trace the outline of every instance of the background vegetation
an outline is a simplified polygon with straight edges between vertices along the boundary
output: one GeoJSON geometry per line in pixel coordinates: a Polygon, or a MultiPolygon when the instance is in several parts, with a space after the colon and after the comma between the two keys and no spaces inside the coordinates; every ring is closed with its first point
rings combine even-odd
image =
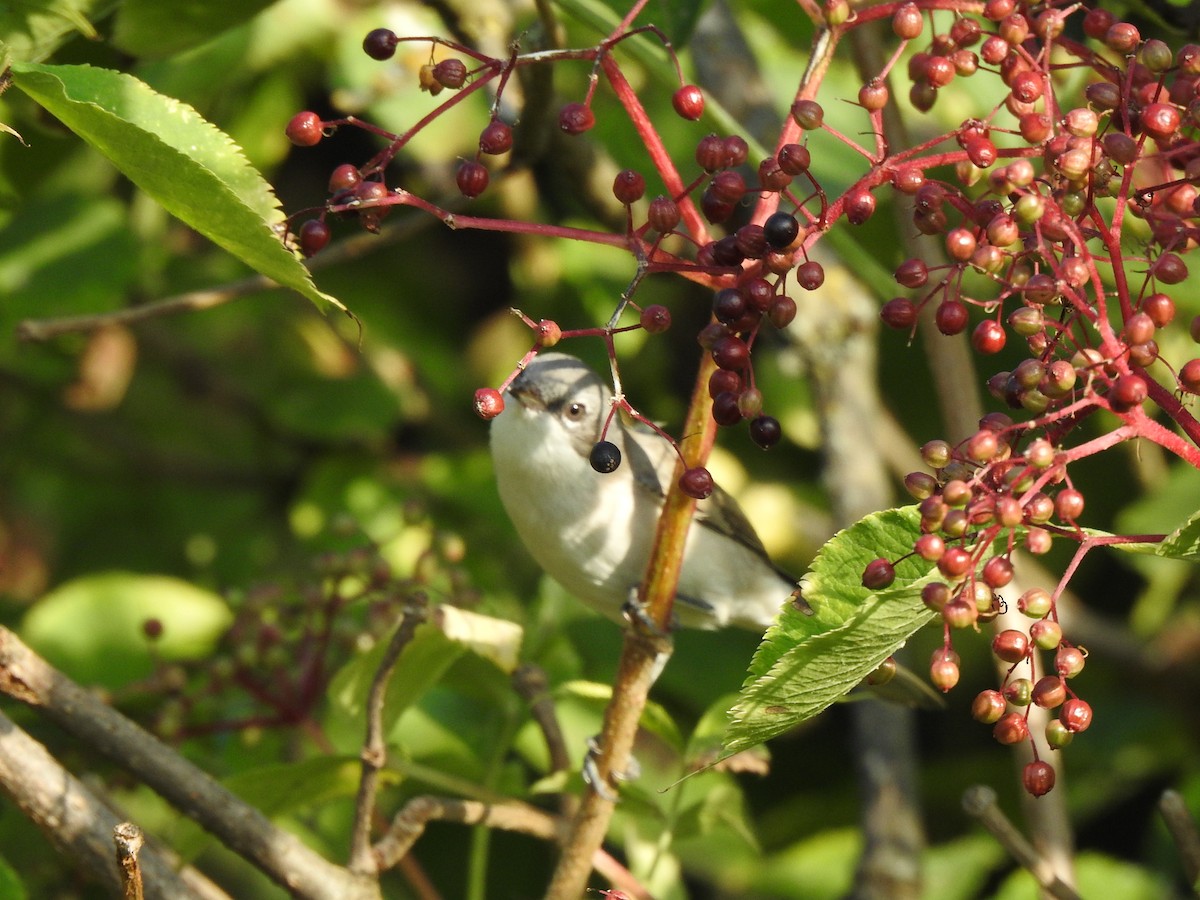
{"type": "MultiPolygon", "coordinates": [[[[0,621],[69,676],[95,689],[332,860],[345,861],[362,744],[361,693],[345,686],[404,605],[419,594],[522,625],[521,659],[545,668],[573,764],[597,730],[621,635],[542,578],[509,527],[493,487],[484,425],[470,409],[475,388],[500,383],[531,343],[510,307],[575,328],[603,323],[633,273],[624,253],[521,235],[450,230],[417,210],[395,209],[376,236],[339,221],[329,250],[313,259],[316,284],[354,313],[354,319],[284,289],[246,289],[252,270],[177,219],[25,94],[11,89],[0,100],[0,119],[20,133],[0,142],[0,621]],[[177,302],[171,313],[48,333],[43,322],[177,302]]],[[[435,105],[417,82],[430,45],[407,45],[386,65],[362,54],[362,36],[379,25],[403,34],[447,34],[502,58],[510,40],[533,41],[545,22],[531,4],[278,0],[189,19],[189,3],[15,3],[0,13],[0,33],[13,60],[91,65],[132,74],[163,95],[185,101],[233,138],[293,215],[324,203],[331,169],[367,159],[382,145],[349,127],[307,150],[291,147],[283,130],[296,111],[358,116],[400,132],[435,105]]],[[[719,740],[725,713],[757,643],[755,634],[683,634],[660,685],[637,754],[642,766],[610,832],[610,847],[658,897],[839,897],[851,889],[862,840],[851,712],[843,705],[771,744],[769,771],[705,773],[663,792],[719,740]]],[[[1154,808],[1166,786],[1200,810],[1196,689],[1200,612],[1191,565],[1094,553],[1072,582],[1075,641],[1091,649],[1085,683],[1097,722],[1070,750],[1058,789],[1074,829],[1080,894],[1123,899],[1187,894],[1187,876],[1154,808]]],[[[556,790],[578,790],[578,775],[552,781],[543,737],[503,668],[477,654],[435,645],[391,709],[380,813],[388,817],[416,794],[520,798],[554,811],[556,790]]],[[[995,682],[985,634],[964,638],[962,683],[941,711],[916,714],[925,897],[1031,896],[1031,879],[960,808],[969,785],[992,785],[1014,817],[1020,799],[1012,760],[968,714],[973,694],[995,682]]],[[[724,431],[713,472],[742,501],[776,559],[800,573],[833,529],[803,342],[783,334],[755,352],[757,376],[787,439],[765,455],[739,430],[724,431]]],[[[470,211],[505,217],[621,227],[608,188],[617,169],[646,165],[628,122],[602,90],[594,133],[575,143],[524,115],[511,164],[470,211]]],[[[782,118],[806,60],[813,29],[790,0],[748,0],[734,4],[653,3],[645,17],[668,29],[695,81],[725,97],[761,83],[782,118]],[[722,45],[743,38],[766,77],[710,63],[742,58],[722,45]]],[[[555,858],[548,842],[450,822],[429,827],[406,864],[385,877],[387,897],[538,897],[555,858]]],[[[5,699],[3,711],[146,830],[240,898],[284,894],[122,770],[26,708],[5,699]]],[[[1088,501],[1088,526],[1135,533],[1170,531],[1200,506],[1200,474],[1142,442],[1072,470],[1088,501]]],[[[658,275],[637,296],[673,310],[671,331],[618,337],[627,392],[648,415],[678,426],[700,354],[694,336],[710,312],[708,291],[658,275]]],[[[900,250],[890,191],[880,191],[880,211],[867,225],[831,236],[826,292],[803,296],[798,327],[817,321],[853,279],[886,300],[900,250]]],[[[90,896],[98,889],[65,861],[13,803],[0,804],[0,897],[90,896]]],[[[454,163],[473,154],[488,102],[480,91],[412,143],[395,163],[394,179],[459,210],[454,163]]],[[[885,416],[917,445],[942,432],[922,340],[880,334],[878,379],[885,416]]],[[[701,135],[728,122],[688,123],[671,113],[672,72],[653,42],[631,41],[620,59],[681,167],[701,135]]],[[[620,3],[565,0],[552,11],[569,47],[594,45],[616,21],[620,3]]],[[[828,117],[849,134],[863,127],[852,99],[861,83],[849,56],[836,62],[821,93],[828,117]]],[[[810,143],[816,176],[832,195],[858,177],[849,154],[819,134],[810,143]]],[[[551,111],[586,92],[589,65],[555,65],[552,101],[535,79],[520,88],[551,111]]],[[[1178,44],[1189,25],[1142,6],[1113,10],[1178,44]]],[[[972,94],[947,97],[915,127],[934,133],[963,118],[972,94]]],[[[1197,291],[1174,291],[1181,321],[1200,312],[1197,291]]],[[[602,342],[580,340],[565,348],[600,364],[602,342]]],[[[921,633],[908,651],[922,662],[942,638],[921,633]]]]}

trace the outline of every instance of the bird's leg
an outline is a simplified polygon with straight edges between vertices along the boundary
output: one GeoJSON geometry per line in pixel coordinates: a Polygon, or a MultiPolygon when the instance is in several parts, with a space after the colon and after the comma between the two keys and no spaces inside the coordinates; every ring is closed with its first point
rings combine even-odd
{"type": "MultiPolygon", "coordinates": [[[[614,790],[600,775],[597,762],[601,750],[601,746],[598,735],[588,738],[586,752],[581,772],[584,782],[592,787],[600,797],[609,802],[617,802],[619,798],[614,790]]],[[[640,776],[640,766],[635,759],[631,757],[628,764],[628,769],[623,772],[612,772],[609,779],[614,783],[634,780],[640,776]]]]}

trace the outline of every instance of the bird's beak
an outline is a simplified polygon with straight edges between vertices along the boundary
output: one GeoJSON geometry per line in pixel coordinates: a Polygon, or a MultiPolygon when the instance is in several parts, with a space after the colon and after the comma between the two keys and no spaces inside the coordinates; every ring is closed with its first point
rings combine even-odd
{"type": "Polygon", "coordinates": [[[508,393],[526,409],[539,409],[544,408],[545,404],[537,385],[524,372],[515,378],[508,388],[508,393]]]}

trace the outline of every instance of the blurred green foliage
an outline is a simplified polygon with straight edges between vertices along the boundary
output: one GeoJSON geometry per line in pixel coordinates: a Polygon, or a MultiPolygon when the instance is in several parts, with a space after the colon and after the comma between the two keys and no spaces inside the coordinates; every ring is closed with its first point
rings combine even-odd
{"type": "MultiPolygon", "coordinates": [[[[575,763],[598,725],[619,649],[619,632],[542,579],[509,528],[492,485],[484,425],[470,414],[473,389],[500,383],[531,342],[509,306],[577,328],[604,322],[634,269],[620,252],[496,233],[453,231],[412,210],[396,211],[353,257],[316,269],[316,283],[355,314],[354,321],[280,289],[252,292],[204,309],[30,343],[16,337],[20,321],[105,313],[228,285],[253,274],[240,262],[174,218],[115,167],[15,89],[0,97],[0,117],[27,141],[0,134],[0,624],[14,628],[72,677],[106,688],[116,703],[335,860],[345,855],[362,725],[352,705],[318,696],[299,703],[297,640],[332,596],[353,598],[336,608],[325,675],[344,687],[397,614],[360,586],[381,566],[398,598],[420,591],[523,626],[522,657],[545,668],[575,763]],[[243,663],[273,675],[257,687],[297,713],[282,723],[226,676],[243,663]],[[162,638],[146,637],[146,619],[162,623],[162,638]]],[[[420,3],[305,0],[234,4],[58,2],[11,4],[0,24],[12,60],[92,65],[136,77],[164,96],[186,101],[235,140],[299,223],[323,203],[330,170],[371,157],[379,143],[346,127],[309,151],[289,147],[283,128],[298,109],[364,117],[390,130],[405,130],[437,103],[416,86],[430,47],[406,44],[387,65],[362,55],[361,36],[378,25],[409,34],[446,34],[448,25],[420,3]]],[[[680,634],[637,753],[642,768],[611,832],[627,863],[660,897],[839,898],[850,887],[861,838],[846,715],[841,708],[772,743],[770,775],[707,771],[678,781],[710,752],[757,644],[753,634],[680,634]]],[[[1174,784],[1200,810],[1196,688],[1200,614],[1192,566],[1094,553],[1072,586],[1099,616],[1084,685],[1097,722],[1069,751],[1063,784],[1078,830],[1083,895],[1134,899],[1178,891],[1182,872],[1152,807],[1161,788],[1174,784]]],[[[397,711],[380,810],[389,815],[417,793],[519,797],[552,809],[545,744],[502,669],[468,652],[428,668],[397,711]]],[[[1017,790],[1009,758],[967,714],[971,696],[994,680],[983,634],[963,640],[963,681],[942,713],[921,713],[922,793],[929,836],[927,897],[1029,896],[1033,888],[959,810],[964,787],[993,783],[1015,815],[1017,790]]],[[[829,532],[811,400],[795,351],[782,343],[762,348],[762,387],[792,440],[763,457],[739,430],[724,435],[714,468],[741,497],[777,559],[800,572],[829,532]]],[[[529,839],[448,825],[429,829],[414,854],[443,897],[537,897],[552,863],[552,850],[529,839]]],[[[638,301],[668,303],[677,324],[664,336],[624,335],[618,344],[627,391],[640,410],[676,426],[686,402],[709,298],[685,282],[659,276],[642,286],[638,301]]],[[[1096,527],[1168,532],[1195,509],[1200,477],[1142,447],[1086,463],[1076,471],[1096,527]]],[[[241,898],[283,894],[105,762],[7,700],[1,705],[78,773],[97,773],[129,815],[241,898]]],[[[514,157],[512,172],[470,208],[475,213],[594,226],[597,215],[553,141],[542,153],[514,157]]],[[[473,152],[489,103],[481,92],[440,120],[398,157],[389,180],[452,205],[454,161],[473,152]]],[[[0,897],[92,896],[11,804],[0,806],[0,897]]],[[[806,58],[806,30],[792,0],[757,0],[735,9],[747,37],[769,67],[781,115],[806,58]]],[[[918,442],[939,434],[920,347],[882,335],[880,383],[891,412],[918,442]]],[[[703,128],[674,117],[662,54],[646,41],[621,60],[683,169],[703,128]]],[[[837,244],[845,265],[882,290],[901,252],[886,230],[892,197],[884,190],[875,222],[837,244]]],[[[647,160],[611,95],[597,95],[598,180],[647,160]]],[[[849,103],[859,84],[847,57],[829,74],[827,110],[845,133],[862,129],[849,103]]],[[[855,178],[852,153],[814,140],[814,170],[831,192],[855,178]]],[[[588,21],[615,5],[563,2],[568,46],[588,46],[603,36],[588,21]]],[[[590,66],[557,66],[553,88],[563,101],[584,93],[590,66]]],[[[532,7],[501,5],[513,18],[499,40],[538,33],[532,7]]],[[[702,3],[664,4],[673,34],[687,35],[702,3]]],[[[402,877],[388,875],[387,897],[417,896],[402,877]]],[[[940,635],[917,635],[911,658],[924,660],[940,635]]],[[[336,221],[334,244],[356,240],[356,224],[336,221]]],[[[603,348],[581,342],[568,348],[597,362],[603,348]]],[[[1200,312],[1196,293],[1179,316],[1200,312]]],[[[948,100],[935,114],[962,115],[948,100]]]]}

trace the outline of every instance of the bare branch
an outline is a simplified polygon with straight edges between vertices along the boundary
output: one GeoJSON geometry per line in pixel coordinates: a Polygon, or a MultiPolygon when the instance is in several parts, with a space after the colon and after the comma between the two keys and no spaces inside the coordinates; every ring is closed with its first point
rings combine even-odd
{"type": "MultiPolygon", "coordinates": [[[[0,789],[46,836],[63,857],[80,873],[102,882],[113,895],[122,896],[126,881],[113,853],[112,834],[122,823],[91,790],[62,767],[45,748],[17,726],[11,719],[0,713],[0,789]]],[[[142,852],[140,870],[148,897],[204,900],[204,895],[193,890],[161,854],[147,846],[142,852]]]]}
{"type": "Polygon", "coordinates": [[[366,707],[366,734],[362,751],[362,774],[357,795],[352,833],[349,867],[351,871],[364,874],[373,874],[378,871],[370,845],[370,825],[378,789],[378,775],[386,761],[387,752],[383,727],[383,715],[387,686],[400,654],[413,638],[418,626],[428,619],[428,606],[415,600],[406,609],[398,627],[389,642],[369,689],[366,707]]]}
{"type": "Polygon", "coordinates": [[[1159,811],[1169,832],[1179,851],[1186,877],[1194,889],[1200,881],[1200,834],[1195,821],[1191,816],[1180,793],[1174,790],[1165,790],[1159,801],[1159,811]]]}
{"type": "Polygon", "coordinates": [[[986,786],[978,785],[965,791],[962,802],[964,810],[983,825],[1014,859],[1031,873],[1041,888],[1058,900],[1081,900],[1076,891],[1055,875],[1052,869],[998,807],[995,792],[986,786]]]}
{"type": "MultiPolygon", "coordinates": [[[[0,627],[0,691],[31,706],[90,747],[104,755],[144,782],[180,810],[298,897],[352,900],[377,900],[380,896],[376,881],[356,875],[325,860],[294,836],[279,829],[267,818],[160,741],[60,673],[31,651],[10,630],[0,627]]],[[[116,873],[109,838],[115,819],[103,830],[104,856],[110,869],[116,873]]]]}

